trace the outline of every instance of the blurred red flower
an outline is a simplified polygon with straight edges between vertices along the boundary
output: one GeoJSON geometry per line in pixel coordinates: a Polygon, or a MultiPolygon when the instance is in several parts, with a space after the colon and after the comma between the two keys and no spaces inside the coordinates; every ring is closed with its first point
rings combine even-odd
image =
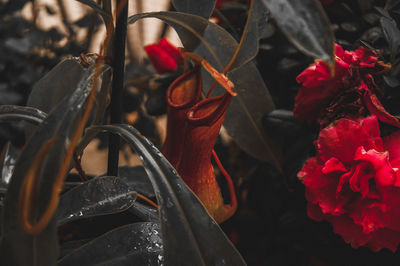
{"type": "Polygon", "coordinates": [[[157,73],[162,74],[168,72],[173,72],[177,71],[178,67],[183,61],[183,57],[178,49],[165,38],[164,38],[159,41],[159,44],[152,44],[145,46],[145,50],[151,62],[157,73]]]}
{"type": "Polygon", "coordinates": [[[371,114],[375,114],[382,121],[396,126],[400,126],[398,120],[385,111],[377,96],[381,94],[380,90],[375,84],[372,74],[380,74],[390,69],[390,66],[386,65],[379,61],[376,53],[368,48],[361,47],[354,51],[344,51],[341,46],[335,44],[335,59],[334,76],[331,75],[330,68],[327,64],[322,61],[317,61],[301,73],[297,78],[298,82],[302,85],[296,97],[295,107],[293,112],[295,117],[301,121],[311,124],[318,122],[323,127],[337,119],[345,117],[350,118],[364,116],[371,114]]]}
{"type": "Polygon", "coordinates": [[[308,216],[316,221],[327,220],[332,224],[335,232],[339,234],[354,248],[365,246],[376,252],[385,247],[395,252],[400,241],[400,130],[387,137],[381,138],[377,116],[372,116],[356,120],[340,119],[334,124],[322,130],[316,143],[317,156],[309,159],[298,174],[306,188],[306,196],[308,203],[308,216]]]}

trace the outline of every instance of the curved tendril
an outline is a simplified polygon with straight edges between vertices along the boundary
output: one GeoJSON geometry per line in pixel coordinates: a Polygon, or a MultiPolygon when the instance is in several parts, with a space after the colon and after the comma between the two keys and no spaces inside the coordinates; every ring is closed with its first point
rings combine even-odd
{"type": "Polygon", "coordinates": [[[234,210],[236,210],[237,206],[237,199],[233,182],[229,174],[225,169],[219,159],[214,149],[213,148],[212,153],[213,157],[217,165],[225,179],[227,183],[229,188],[230,202],[230,207],[234,210]]]}
{"type": "Polygon", "coordinates": [[[154,202],[145,196],[139,193],[137,193],[137,197],[138,197],[151,205],[156,208],[159,209],[159,206],[154,202]]]}

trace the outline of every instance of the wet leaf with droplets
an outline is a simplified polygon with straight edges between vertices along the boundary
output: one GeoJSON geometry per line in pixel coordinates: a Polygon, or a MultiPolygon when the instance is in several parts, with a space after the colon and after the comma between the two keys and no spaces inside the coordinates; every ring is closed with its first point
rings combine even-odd
{"type": "MultiPolygon", "coordinates": [[[[122,179],[126,184],[130,186],[132,190],[134,190],[141,194],[145,195],[146,197],[151,198],[155,197],[154,191],[150,181],[149,180],[146,172],[143,166],[136,166],[132,167],[128,166],[122,166],[118,168],[118,177],[122,179]]],[[[105,174],[101,175],[105,177],[105,174]]]]}
{"type": "Polygon", "coordinates": [[[158,223],[146,222],[144,223],[135,223],[119,227],[93,240],[63,257],[57,264],[59,266],[93,265],[162,265],[163,259],[163,246],[160,231],[158,223]],[[150,264],[146,262],[151,262],[150,264]]]}
{"type": "Polygon", "coordinates": [[[95,178],[86,183],[78,186],[63,194],[60,200],[56,215],[57,223],[59,225],[76,220],[94,216],[118,213],[126,210],[132,206],[136,199],[137,193],[131,189],[124,181],[117,177],[106,176],[95,178]]]}
{"type": "Polygon", "coordinates": [[[0,171],[1,176],[0,181],[0,185],[4,185],[6,187],[8,184],[10,180],[17,160],[20,154],[20,151],[16,148],[9,142],[7,142],[7,143],[3,149],[2,153],[0,157],[0,171]]]}

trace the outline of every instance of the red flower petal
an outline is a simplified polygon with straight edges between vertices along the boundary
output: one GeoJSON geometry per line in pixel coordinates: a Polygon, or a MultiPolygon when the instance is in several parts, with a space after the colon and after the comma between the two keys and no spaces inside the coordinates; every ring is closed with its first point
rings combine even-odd
{"type": "Polygon", "coordinates": [[[343,213],[342,207],[347,200],[342,197],[336,197],[336,189],[338,182],[338,175],[325,175],[321,173],[322,166],[318,164],[314,157],[308,160],[303,168],[298,174],[303,176],[303,183],[306,187],[306,197],[309,202],[319,205],[323,213],[328,213],[336,215],[343,213]]]}
{"type": "Polygon", "coordinates": [[[378,58],[375,52],[369,49],[361,47],[355,51],[346,51],[340,46],[335,43],[335,75],[331,77],[330,68],[323,62],[319,60],[306,69],[297,77],[297,81],[302,85],[296,97],[295,106],[293,112],[294,116],[299,120],[310,124],[317,122],[324,126],[339,118],[345,117],[349,118],[355,115],[364,115],[364,101],[368,101],[366,104],[371,114],[376,114],[380,120],[388,122],[400,127],[400,122],[385,111],[377,99],[375,95],[371,96],[365,97],[364,91],[370,92],[374,88],[371,84],[366,85],[363,80],[369,78],[373,84],[371,73],[378,73],[381,67],[376,68],[378,58]]]}
{"type": "Polygon", "coordinates": [[[339,234],[353,247],[366,246],[375,251],[385,248],[395,251],[400,242],[400,205],[399,170],[392,167],[390,155],[393,151],[393,164],[400,163],[399,157],[400,133],[393,134],[385,139],[385,152],[380,136],[379,125],[376,116],[355,120],[341,119],[336,124],[322,130],[317,143],[317,157],[310,158],[298,174],[306,189],[306,198],[308,202],[307,212],[309,217],[317,221],[326,220],[333,224],[335,232],[339,234]]]}
{"type": "MultiPolygon", "coordinates": [[[[350,75],[349,70],[349,65],[336,55],[335,74],[332,78],[330,67],[322,61],[317,61],[306,69],[302,73],[298,75],[297,80],[302,85],[296,98],[296,101],[293,113],[295,117],[302,121],[309,123],[314,123],[317,119],[322,111],[324,109],[328,106],[332,99],[336,96],[343,86],[343,82],[347,80],[350,75]]],[[[335,50],[337,54],[342,55],[344,50],[339,46],[337,44],[335,50]]]]}
{"type": "Polygon", "coordinates": [[[165,51],[157,44],[152,44],[145,47],[145,50],[148,55],[151,62],[157,73],[162,74],[166,72],[174,72],[176,71],[178,66],[177,63],[173,57],[165,51]]]}
{"type": "Polygon", "coordinates": [[[372,237],[372,234],[365,234],[363,231],[361,226],[355,224],[352,219],[344,216],[333,216],[329,215],[324,218],[333,224],[334,232],[342,236],[345,242],[351,244],[352,248],[357,248],[361,246],[366,245],[372,237]]]}
{"type": "Polygon", "coordinates": [[[400,131],[396,131],[390,135],[383,138],[384,151],[385,150],[387,150],[389,154],[389,158],[390,162],[393,167],[400,168],[400,131]]]}
{"type": "Polygon", "coordinates": [[[345,166],[336,158],[333,157],[326,161],[324,166],[322,169],[322,173],[327,174],[325,175],[332,173],[344,172],[347,170],[345,166]]]}
{"type": "Polygon", "coordinates": [[[373,50],[363,47],[361,47],[359,48],[353,52],[355,56],[360,62],[360,68],[370,67],[374,67],[376,63],[378,60],[378,58],[376,54],[373,50]]]}
{"type": "MultiPolygon", "coordinates": [[[[378,186],[392,186],[396,179],[396,175],[393,169],[389,163],[388,152],[377,152],[376,150],[372,149],[366,152],[363,147],[359,147],[355,155],[354,160],[367,162],[374,168],[373,172],[375,175],[375,181],[378,186]]],[[[362,173],[365,175],[367,173],[362,173]]]]}
{"type": "Polygon", "coordinates": [[[383,122],[400,128],[400,122],[398,119],[387,112],[382,105],[376,95],[372,93],[369,89],[367,89],[364,94],[364,101],[370,113],[377,116],[378,119],[383,122]]]}
{"type": "Polygon", "coordinates": [[[333,157],[337,158],[342,162],[352,162],[354,158],[354,155],[358,147],[362,146],[369,150],[374,149],[378,151],[383,151],[382,141],[379,135],[379,124],[375,116],[358,121],[346,119],[340,119],[337,125],[326,128],[321,131],[317,142],[318,154],[322,161],[326,161],[333,157]]]}
{"type": "Polygon", "coordinates": [[[162,38],[159,42],[159,44],[160,48],[170,55],[175,61],[178,65],[179,64],[183,63],[183,57],[179,49],[169,42],[166,38],[162,38]]]}

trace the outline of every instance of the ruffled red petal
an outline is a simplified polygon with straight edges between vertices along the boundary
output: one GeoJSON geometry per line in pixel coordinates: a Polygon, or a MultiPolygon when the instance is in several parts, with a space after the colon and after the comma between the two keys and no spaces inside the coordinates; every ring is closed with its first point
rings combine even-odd
{"type": "Polygon", "coordinates": [[[384,150],[388,151],[389,155],[389,159],[392,166],[396,168],[400,168],[400,131],[396,131],[390,135],[383,138],[383,140],[384,150]]]}
{"type": "Polygon", "coordinates": [[[348,119],[340,119],[336,126],[327,127],[321,131],[317,143],[318,155],[322,161],[326,161],[333,157],[338,159],[345,164],[353,161],[356,150],[361,146],[368,150],[373,149],[383,152],[382,141],[379,135],[379,125],[376,117],[372,116],[359,121],[356,121],[348,119]]]}

